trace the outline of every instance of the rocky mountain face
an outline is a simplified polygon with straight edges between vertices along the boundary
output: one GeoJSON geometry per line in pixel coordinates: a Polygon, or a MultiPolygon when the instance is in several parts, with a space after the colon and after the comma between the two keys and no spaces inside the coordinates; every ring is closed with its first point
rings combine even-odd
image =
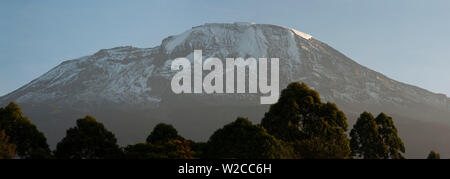
{"type": "Polygon", "coordinates": [[[445,143],[445,130],[449,131],[450,98],[442,94],[436,94],[423,89],[396,81],[358,64],[339,52],[309,35],[290,28],[273,25],[246,23],[235,23],[231,24],[207,24],[195,27],[181,34],[164,39],[159,47],[149,48],[119,47],[101,50],[92,55],[64,62],[28,84],[7,95],[0,98],[0,104],[4,105],[13,100],[23,106],[25,112],[47,136],[51,145],[55,145],[64,135],[65,130],[74,125],[74,121],[89,113],[102,122],[116,134],[122,144],[142,142],[156,123],[163,122],[171,123],[185,136],[194,140],[205,141],[218,128],[240,116],[244,116],[255,122],[259,122],[269,106],[259,104],[259,94],[175,94],[171,91],[170,82],[175,72],[170,69],[171,61],[182,56],[192,60],[194,49],[203,50],[203,60],[209,57],[216,57],[223,60],[228,57],[280,58],[280,90],[292,82],[301,81],[319,91],[323,100],[337,103],[346,113],[351,125],[362,111],[377,113],[382,111],[393,116],[408,149],[407,156],[424,157],[431,149],[438,150],[442,149],[441,155],[446,156],[445,151],[450,151],[450,144],[445,143]],[[442,131],[435,130],[437,125],[442,131]]]}

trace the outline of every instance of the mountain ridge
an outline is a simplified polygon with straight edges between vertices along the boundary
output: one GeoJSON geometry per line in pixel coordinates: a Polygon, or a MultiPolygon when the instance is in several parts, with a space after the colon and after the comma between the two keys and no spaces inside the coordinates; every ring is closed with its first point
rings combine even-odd
{"type": "MultiPolygon", "coordinates": [[[[236,23],[232,24],[220,23],[208,23],[201,26],[197,26],[181,34],[174,36],[170,36],[162,41],[161,45],[151,48],[137,48],[129,46],[117,47],[109,49],[102,49],[97,52],[92,56],[103,56],[107,55],[112,56],[115,54],[103,54],[106,53],[114,53],[118,50],[131,50],[131,49],[139,51],[149,51],[149,53],[153,53],[150,51],[160,51],[162,50],[168,52],[170,58],[175,58],[175,56],[170,56],[174,49],[184,45],[176,44],[174,45],[169,43],[178,40],[176,39],[181,37],[178,36],[186,36],[181,38],[188,38],[195,29],[199,28],[210,27],[208,30],[214,29],[218,26],[221,28],[233,27],[233,26],[237,27],[268,26],[275,26],[275,25],[262,24],[246,23],[236,23]]],[[[354,61],[350,61],[362,67],[375,73],[381,77],[390,80],[397,82],[401,85],[406,85],[411,88],[415,88],[416,91],[424,90],[423,93],[428,93],[436,95],[440,95],[441,94],[434,93],[428,90],[412,85],[393,80],[382,74],[369,68],[362,65],[354,61]]],[[[280,28],[285,28],[293,31],[296,35],[305,39],[310,40],[312,37],[304,33],[298,31],[294,29],[280,26],[276,26],[280,28]],[[301,33],[301,35],[297,34],[301,33]],[[307,36],[307,38],[304,37],[307,36]]],[[[86,56],[81,58],[65,61],[56,67],[66,65],[64,64],[69,64],[77,60],[82,60],[91,56],[86,56]]],[[[180,43],[184,42],[188,42],[186,39],[182,39],[180,43]]],[[[33,84],[34,79],[33,81],[23,87],[26,87],[31,84],[33,84]]],[[[117,63],[124,59],[116,59],[117,63]]],[[[4,98],[11,94],[11,93],[1,97],[4,98]]],[[[257,51],[256,54],[260,54],[263,52],[257,51]]],[[[40,77],[36,79],[39,79],[46,75],[45,74],[40,77]]],[[[329,46],[325,42],[324,45],[329,46]]],[[[349,58],[342,54],[345,58],[349,58]]],[[[337,54],[341,52],[336,51],[337,54]]],[[[54,71],[53,69],[48,72],[54,71]]],[[[445,98],[449,99],[446,95],[445,98]]],[[[121,55],[120,53],[115,55],[121,55]]],[[[125,61],[121,63],[126,63],[126,61],[125,61]]],[[[323,42],[318,41],[322,44],[323,42]]]]}

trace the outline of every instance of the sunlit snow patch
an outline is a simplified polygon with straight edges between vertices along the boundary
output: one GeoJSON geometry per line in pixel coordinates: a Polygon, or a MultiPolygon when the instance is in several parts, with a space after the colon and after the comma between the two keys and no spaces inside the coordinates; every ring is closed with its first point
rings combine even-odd
{"type": "Polygon", "coordinates": [[[295,34],[299,36],[308,40],[312,38],[312,36],[308,34],[304,33],[294,29],[291,29],[295,34]]]}

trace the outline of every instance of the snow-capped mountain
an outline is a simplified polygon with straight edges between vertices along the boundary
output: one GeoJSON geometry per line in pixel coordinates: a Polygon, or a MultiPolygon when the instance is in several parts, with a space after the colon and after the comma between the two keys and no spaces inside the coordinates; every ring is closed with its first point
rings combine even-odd
{"type": "Polygon", "coordinates": [[[24,106],[24,110],[36,124],[42,125],[45,133],[55,134],[48,137],[51,142],[56,142],[73,123],[77,119],[88,113],[94,116],[114,130],[123,143],[135,142],[146,137],[155,123],[162,122],[174,123],[183,135],[199,140],[204,140],[216,129],[222,125],[233,120],[238,116],[248,116],[251,120],[259,122],[268,105],[259,105],[256,95],[244,94],[211,95],[205,94],[175,95],[170,88],[171,77],[175,73],[169,69],[173,59],[180,57],[193,58],[193,49],[203,50],[203,58],[216,57],[223,60],[227,57],[280,58],[280,89],[286,87],[288,83],[296,81],[304,82],[313,88],[319,91],[323,100],[337,103],[352,120],[364,110],[375,112],[383,111],[401,118],[424,122],[441,122],[445,123],[450,110],[450,99],[442,94],[436,94],[423,89],[396,81],[358,64],[324,43],[307,34],[294,29],[274,25],[247,23],[219,24],[199,25],[178,35],[169,37],[163,40],[160,46],[148,48],[120,47],[102,50],[92,55],[64,62],[30,83],[11,93],[0,98],[0,104],[5,104],[10,101],[14,101],[24,106]],[[130,114],[133,119],[121,115],[130,114]]]}

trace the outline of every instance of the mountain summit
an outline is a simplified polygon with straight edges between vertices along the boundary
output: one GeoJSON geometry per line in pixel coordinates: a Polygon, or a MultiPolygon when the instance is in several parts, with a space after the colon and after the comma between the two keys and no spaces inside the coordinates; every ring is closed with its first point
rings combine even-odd
{"type": "Polygon", "coordinates": [[[256,122],[260,121],[268,106],[259,104],[257,96],[253,94],[195,94],[175,95],[170,88],[170,82],[174,72],[170,70],[171,60],[181,57],[192,59],[194,49],[203,50],[203,59],[213,56],[222,59],[229,57],[280,58],[280,89],[285,88],[289,83],[297,81],[304,82],[319,92],[323,100],[337,103],[344,110],[351,121],[355,120],[358,114],[364,111],[379,112],[383,111],[398,119],[400,134],[406,137],[407,150],[418,145],[417,151],[407,152],[411,155],[425,155],[432,147],[426,146],[412,134],[406,134],[421,126],[433,126],[436,122],[445,126],[449,124],[448,117],[450,113],[450,99],[443,94],[436,94],[420,88],[392,80],[384,75],[360,65],[324,43],[307,34],[294,29],[269,24],[237,23],[228,24],[220,23],[213,23],[194,27],[181,34],[165,38],[159,47],[148,48],[120,47],[101,50],[92,55],[64,62],[28,84],[7,95],[0,98],[0,104],[4,105],[12,100],[23,106],[25,113],[45,132],[52,146],[62,137],[66,129],[74,125],[75,120],[89,114],[95,116],[118,135],[120,142],[125,144],[142,141],[156,123],[165,122],[174,124],[184,136],[199,140],[205,140],[215,129],[233,120],[238,116],[246,116],[256,122]]]}

